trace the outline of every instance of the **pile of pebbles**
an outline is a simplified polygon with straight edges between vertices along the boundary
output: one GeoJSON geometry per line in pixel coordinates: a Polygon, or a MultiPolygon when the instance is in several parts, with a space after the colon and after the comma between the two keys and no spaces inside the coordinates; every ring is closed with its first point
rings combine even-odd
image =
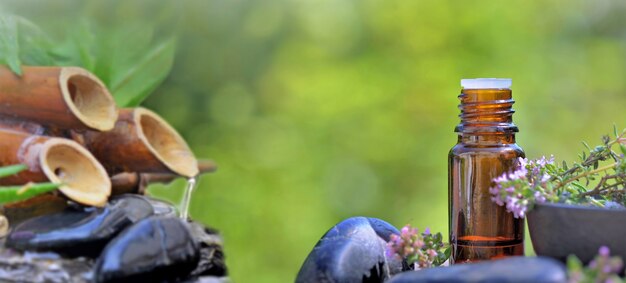
{"type": "Polygon", "coordinates": [[[60,212],[33,217],[13,226],[8,234],[0,240],[0,282],[228,282],[221,237],[216,230],[207,228],[196,222],[183,220],[177,216],[175,208],[171,204],[145,196],[133,194],[126,194],[112,198],[107,205],[101,208],[72,205],[60,212]]]}

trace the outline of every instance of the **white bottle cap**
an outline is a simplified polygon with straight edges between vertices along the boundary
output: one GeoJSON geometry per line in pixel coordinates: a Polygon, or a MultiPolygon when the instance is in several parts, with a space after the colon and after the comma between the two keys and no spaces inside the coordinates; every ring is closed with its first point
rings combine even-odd
{"type": "Polygon", "coordinates": [[[476,79],[462,79],[461,84],[462,88],[467,89],[509,89],[512,84],[512,79],[506,78],[507,79],[497,78],[478,78],[476,79]]]}

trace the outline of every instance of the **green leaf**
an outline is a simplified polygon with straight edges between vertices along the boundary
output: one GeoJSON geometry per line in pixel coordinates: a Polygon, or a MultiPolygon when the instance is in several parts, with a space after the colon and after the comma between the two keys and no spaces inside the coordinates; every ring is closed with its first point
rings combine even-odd
{"type": "Polygon", "coordinates": [[[437,232],[439,233],[434,234],[433,237],[436,242],[441,242],[443,238],[441,233],[437,232]]]}
{"type": "Polygon", "coordinates": [[[17,23],[15,17],[7,15],[0,15],[0,62],[5,64],[16,74],[21,76],[22,72],[20,67],[21,63],[19,56],[18,30],[17,23]]]}
{"type": "Polygon", "coordinates": [[[124,24],[123,26],[116,28],[114,35],[114,39],[118,44],[115,48],[115,56],[113,59],[111,66],[111,82],[113,87],[127,71],[143,59],[146,53],[153,46],[153,39],[154,29],[150,26],[143,23],[135,23],[133,24],[124,24]]]}
{"type": "Polygon", "coordinates": [[[445,261],[445,260],[449,259],[451,255],[451,247],[447,247],[449,248],[446,248],[444,252],[445,258],[444,263],[445,261]]]}
{"type": "Polygon", "coordinates": [[[45,32],[44,32],[34,23],[22,17],[15,16],[18,26],[19,31],[18,42],[20,48],[19,55],[23,65],[35,65],[46,66],[55,65],[54,61],[50,55],[49,51],[52,47],[52,43],[45,32]]]}
{"type": "Polygon", "coordinates": [[[120,107],[133,107],[137,106],[153,91],[163,82],[169,73],[173,63],[175,52],[175,39],[172,38],[159,44],[147,52],[145,56],[135,65],[130,68],[123,75],[118,77],[111,84],[110,89],[116,101],[120,107]]]}
{"type": "Polygon", "coordinates": [[[17,165],[14,165],[2,167],[0,167],[0,178],[11,176],[16,174],[28,168],[26,167],[28,166],[21,164],[17,165]]]}
{"type": "Polygon", "coordinates": [[[83,67],[88,70],[94,70],[96,63],[96,58],[94,57],[93,50],[95,42],[95,37],[91,31],[88,22],[84,21],[75,27],[71,34],[71,40],[76,49],[78,56],[83,67]]]}
{"type": "Polygon", "coordinates": [[[570,184],[577,188],[578,192],[581,193],[588,191],[586,190],[588,189],[584,186],[576,182],[573,182],[570,184]]]}
{"type": "Polygon", "coordinates": [[[587,145],[589,144],[583,141],[582,143],[587,149],[591,151],[591,149],[589,145],[587,145]]]}
{"type": "Polygon", "coordinates": [[[569,255],[567,258],[567,269],[570,271],[578,271],[582,270],[583,266],[582,262],[574,255],[569,255]]]}
{"type": "Polygon", "coordinates": [[[620,149],[623,155],[624,154],[626,157],[626,145],[620,143],[619,146],[620,144],[620,149]]]}
{"type": "Polygon", "coordinates": [[[52,191],[58,188],[60,184],[48,183],[39,183],[37,184],[29,184],[22,186],[10,186],[0,187],[0,204],[14,202],[28,199],[38,195],[52,191]]]}

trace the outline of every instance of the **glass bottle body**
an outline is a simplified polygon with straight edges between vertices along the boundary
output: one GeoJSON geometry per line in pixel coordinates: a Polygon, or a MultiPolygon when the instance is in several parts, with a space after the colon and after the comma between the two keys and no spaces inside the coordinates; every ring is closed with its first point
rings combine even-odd
{"type": "Polygon", "coordinates": [[[492,201],[489,189],[493,184],[492,180],[503,173],[512,171],[518,163],[518,158],[525,156],[523,151],[515,142],[515,133],[518,129],[512,122],[512,107],[511,90],[464,90],[460,97],[461,101],[461,122],[455,131],[459,134],[458,143],[449,152],[449,221],[450,241],[452,248],[451,263],[460,263],[492,259],[523,254],[524,224],[523,219],[517,219],[503,207],[497,205],[492,201]]]}

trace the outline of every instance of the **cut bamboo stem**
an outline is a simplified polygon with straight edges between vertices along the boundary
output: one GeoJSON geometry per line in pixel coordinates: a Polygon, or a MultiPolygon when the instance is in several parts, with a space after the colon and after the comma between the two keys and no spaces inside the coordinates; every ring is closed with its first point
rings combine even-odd
{"type": "Polygon", "coordinates": [[[82,141],[86,146],[107,169],[112,176],[122,172],[171,173],[187,177],[192,177],[198,174],[198,163],[192,152],[182,137],[163,119],[153,112],[143,108],[135,108],[131,109],[120,109],[119,118],[113,130],[105,132],[86,132],[82,137],[82,141]]]}
{"type": "Polygon", "coordinates": [[[111,183],[105,170],[87,150],[75,142],[67,139],[46,137],[5,130],[0,130],[0,166],[19,164],[24,164],[29,168],[11,177],[0,178],[0,185],[19,185],[31,182],[44,182],[48,181],[60,184],[59,191],[68,198],[82,204],[94,206],[104,206],[111,192],[111,183]]]}
{"type": "MultiPolygon", "coordinates": [[[[111,177],[112,187],[112,195],[116,195],[126,193],[143,193],[149,184],[158,183],[168,184],[180,176],[169,173],[130,173],[126,172],[117,174],[111,177]]],[[[213,172],[217,170],[217,166],[212,160],[198,160],[198,169],[200,175],[213,172]]]]}
{"type": "Polygon", "coordinates": [[[0,115],[23,121],[29,121],[48,126],[57,127],[64,129],[89,129],[99,131],[106,131],[112,129],[117,118],[117,112],[114,100],[102,82],[96,77],[84,69],[76,67],[22,67],[23,73],[21,77],[14,74],[8,69],[0,66],[0,115]]]}

